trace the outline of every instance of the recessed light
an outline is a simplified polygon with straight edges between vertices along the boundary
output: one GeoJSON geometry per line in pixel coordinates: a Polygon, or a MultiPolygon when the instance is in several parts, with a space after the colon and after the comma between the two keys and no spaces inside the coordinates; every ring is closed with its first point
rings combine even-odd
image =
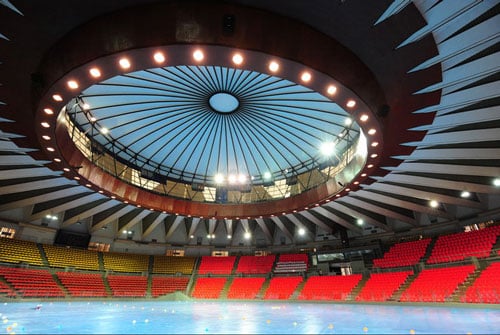
{"type": "Polygon", "coordinates": [[[357,185],[359,184],[359,181],[355,181],[354,184],[357,185]]]}
{"type": "Polygon", "coordinates": [[[41,122],[41,126],[45,128],[49,128],[50,126],[51,125],[47,122],[41,122]]]}
{"type": "Polygon", "coordinates": [[[370,155],[371,158],[375,158],[378,157],[378,154],[374,153],[370,155]]]}
{"type": "Polygon", "coordinates": [[[356,221],[358,225],[363,225],[364,221],[361,219],[357,219],[357,221],[356,221]]]}
{"type": "Polygon", "coordinates": [[[367,121],[369,118],[370,117],[366,114],[362,114],[360,117],[360,120],[363,122],[367,121]]]}
{"type": "Polygon", "coordinates": [[[373,166],[373,164],[368,164],[367,166],[368,168],[372,168],[373,166]]]}
{"type": "Polygon", "coordinates": [[[126,58],[122,58],[119,60],[119,64],[122,69],[128,69],[132,66],[131,65],[130,61],[126,58]]]}
{"type": "Polygon", "coordinates": [[[499,185],[500,187],[500,178],[495,178],[493,181],[493,185],[498,187],[499,185]]]}
{"type": "Polygon", "coordinates": [[[47,135],[43,135],[42,138],[45,140],[50,140],[51,138],[51,137],[47,135]]]}
{"type": "Polygon", "coordinates": [[[85,186],[89,188],[93,186],[90,184],[88,182],[85,186]]]}
{"type": "Polygon", "coordinates": [[[47,147],[47,150],[51,152],[54,152],[55,150],[55,149],[51,147],[47,147]]]}
{"type": "Polygon", "coordinates": [[[163,63],[165,61],[165,57],[163,53],[161,52],[156,52],[153,56],[153,57],[155,61],[155,62],[159,63],[163,63]]]}
{"type": "Polygon", "coordinates": [[[304,82],[308,82],[310,81],[312,77],[310,73],[308,72],[303,72],[301,76],[301,80],[304,82]]]}
{"type": "Polygon", "coordinates": [[[370,135],[374,135],[376,133],[376,129],[372,128],[368,130],[368,134],[370,135]]]}
{"type": "Polygon", "coordinates": [[[89,110],[90,109],[90,105],[87,103],[85,103],[82,105],[82,109],[85,110],[89,110]]]}
{"type": "Polygon", "coordinates": [[[77,89],[79,87],[78,83],[74,80],[71,80],[67,82],[67,84],[68,88],[73,89],[77,89]]]}
{"type": "Polygon", "coordinates": [[[101,72],[98,68],[94,67],[90,69],[89,72],[92,77],[97,78],[101,76],[101,72]]]}
{"type": "Polygon", "coordinates": [[[109,133],[109,129],[105,127],[102,127],[100,130],[100,131],[102,134],[106,134],[109,133]]]}
{"type": "Polygon", "coordinates": [[[242,64],[243,60],[243,56],[241,54],[237,53],[233,55],[232,60],[234,64],[238,65],[242,64]]]}
{"type": "Polygon", "coordinates": [[[346,118],[344,122],[345,125],[351,125],[352,123],[352,119],[350,118],[346,118]]]}
{"type": "Polygon", "coordinates": [[[327,91],[328,94],[330,95],[334,95],[337,91],[337,87],[333,85],[329,85],[331,86],[328,86],[327,91]]]}
{"type": "Polygon", "coordinates": [[[467,198],[470,197],[471,193],[467,191],[462,191],[461,193],[461,197],[463,198],[467,198]]]}
{"type": "Polygon", "coordinates": [[[429,203],[429,204],[432,208],[436,208],[440,205],[439,204],[436,200],[431,200],[429,203]]]}
{"type": "Polygon", "coordinates": [[[274,61],[273,61],[269,63],[269,70],[272,72],[276,72],[278,71],[280,66],[278,65],[280,64],[274,61]]]}
{"type": "Polygon", "coordinates": [[[99,190],[98,193],[102,194],[105,193],[101,190],[99,190]]]}
{"type": "Polygon", "coordinates": [[[193,52],[193,56],[194,60],[199,62],[203,60],[204,58],[204,54],[201,50],[197,50],[193,52]]]}
{"type": "Polygon", "coordinates": [[[362,177],[366,177],[368,175],[366,173],[362,173],[361,175],[362,177]]]}
{"type": "Polygon", "coordinates": [[[62,169],[66,172],[69,172],[70,170],[70,169],[66,167],[62,169]]]}
{"type": "Polygon", "coordinates": [[[374,147],[378,146],[379,143],[377,142],[373,142],[372,141],[371,146],[374,147]]]}
{"type": "Polygon", "coordinates": [[[60,163],[61,161],[61,159],[59,158],[54,158],[54,160],[55,162],[60,163]]]}
{"type": "Polygon", "coordinates": [[[76,176],[73,178],[76,180],[80,180],[80,177],[76,176]]]}
{"type": "Polygon", "coordinates": [[[96,117],[92,116],[91,116],[89,120],[92,122],[96,122],[97,121],[96,117]]]}
{"type": "Polygon", "coordinates": [[[346,104],[346,105],[348,108],[352,108],[356,105],[356,101],[352,100],[348,100],[346,104]]]}
{"type": "Polygon", "coordinates": [[[52,97],[54,101],[58,101],[59,102],[63,100],[62,96],[59,94],[54,94],[52,97]]]}
{"type": "Polygon", "coordinates": [[[52,109],[48,108],[44,108],[43,111],[48,115],[53,115],[54,113],[52,109]]]}

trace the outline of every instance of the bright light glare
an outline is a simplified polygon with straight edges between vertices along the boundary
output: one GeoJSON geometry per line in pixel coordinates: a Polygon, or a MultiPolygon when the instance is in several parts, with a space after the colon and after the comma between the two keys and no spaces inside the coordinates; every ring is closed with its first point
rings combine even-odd
{"type": "Polygon", "coordinates": [[[305,82],[309,82],[311,79],[311,74],[308,72],[304,72],[303,74],[302,72],[301,79],[301,80],[305,82]]]}
{"type": "Polygon", "coordinates": [[[238,65],[242,64],[243,60],[243,58],[241,54],[238,53],[233,55],[232,60],[234,64],[238,65]]]}
{"type": "Polygon", "coordinates": [[[359,225],[363,225],[364,221],[361,219],[357,219],[357,224],[359,225]]]}
{"type": "Polygon", "coordinates": [[[352,119],[350,118],[346,118],[344,122],[344,124],[348,126],[352,124],[352,119]]]}
{"type": "Polygon", "coordinates": [[[493,185],[498,187],[499,185],[500,187],[500,178],[495,178],[493,181],[493,185]]]}
{"type": "Polygon", "coordinates": [[[241,184],[243,184],[247,182],[247,176],[242,174],[241,173],[238,177],[238,182],[241,184]]]}
{"type": "Polygon", "coordinates": [[[321,153],[325,156],[329,156],[333,154],[335,151],[335,143],[333,142],[323,142],[321,145],[320,149],[321,153]]]}
{"type": "Polygon", "coordinates": [[[100,131],[102,134],[106,134],[109,133],[109,129],[105,127],[104,127],[100,129],[100,131]]]}
{"type": "Polygon", "coordinates": [[[334,95],[336,93],[337,89],[337,87],[333,85],[330,85],[327,89],[327,93],[330,95],[334,95]]]}
{"type": "Polygon", "coordinates": [[[244,238],[248,240],[248,238],[249,240],[251,236],[250,232],[245,232],[244,234],[244,238]]]}
{"type": "Polygon", "coordinates": [[[278,70],[279,68],[279,64],[277,62],[273,61],[269,64],[269,70],[273,72],[279,71],[278,70]]]}
{"type": "Polygon", "coordinates": [[[437,208],[439,205],[439,203],[435,200],[431,200],[429,203],[432,208],[437,208]]]}
{"type": "Polygon", "coordinates": [[[272,176],[270,172],[266,171],[263,175],[263,177],[266,181],[267,180],[271,179],[272,176]]]}
{"type": "Polygon", "coordinates": [[[305,229],[304,228],[300,228],[298,231],[298,234],[302,236],[305,234],[305,229]]]}
{"type": "Polygon", "coordinates": [[[234,175],[229,175],[228,177],[228,181],[231,185],[232,184],[236,183],[237,179],[238,178],[234,175]]]}
{"type": "Polygon", "coordinates": [[[155,61],[155,62],[159,63],[163,63],[165,61],[165,57],[163,53],[161,52],[156,52],[153,56],[153,57],[155,61]]]}
{"type": "Polygon", "coordinates": [[[461,197],[463,198],[467,198],[470,197],[471,193],[467,191],[462,191],[461,193],[461,197]]]}
{"type": "Polygon", "coordinates": [[[216,174],[214,178],[214,180],[216,184],[220,184],[224,182],[224,176],[220,174],[216,174]]]}
{"type": "Polygon", "coordinates": [[[119,60],[119,64],[121,68],[126,69],[130,68],[131,66],[131,65],[130,61],[126,58],[123,58],[119,60]]]}
{"type": "Polygon", "coordinates": [[[204,59],[204,55],[202,51],[200,50],[196,50],[193,54],[193,56],[194,60],[200,62],[198,61],[202,61],[204,59]]]}

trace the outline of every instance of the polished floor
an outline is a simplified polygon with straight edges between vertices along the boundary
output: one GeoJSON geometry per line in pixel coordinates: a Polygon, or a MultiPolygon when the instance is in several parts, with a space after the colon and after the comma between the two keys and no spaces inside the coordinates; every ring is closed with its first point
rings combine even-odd
{"type": "Polygon", "coordinates": [[[79,302],[10,302],[0,304],[0,311],[2,320],[0,334],[142,334],[214,334],[218,333],[269,334],[462,334],[497,334],[500,328],[500,306],[492,306],[487,308],[471,307],[411,306],[348,304],[257,302],[165,301],[113,301],[101,302],[95,301],[79,302]]]}

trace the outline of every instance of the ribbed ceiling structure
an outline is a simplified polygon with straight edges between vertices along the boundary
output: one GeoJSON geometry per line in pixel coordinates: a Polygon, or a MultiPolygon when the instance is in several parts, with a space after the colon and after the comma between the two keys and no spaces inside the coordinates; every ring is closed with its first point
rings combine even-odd
{"type": "MultiPolygon", "coordinates": [[[[383,144],[371,168],[334,193],[332,198],[272,215],[230,217],[191,215],[188,209],[173,206],[167,210],[133,201],[99,188],[96,183],[83,181],[87,176],[66,157],[62,162],[54,161],[41,135],[39,97],[46,93],[48,77],[40,74],[40,65],[53,62],[51,76],[57,80],[67,74],[61,70],[72,61],[76,49],[84,58],[94,47],[63,39],[66,35],[105,17],[121,16],[154,22],[155,14],[139,16],[142,7],[155,6],[156,2],[132,0],[115,3],[92,1],[81,3],[0,0],[0,188],[0,224],[22,229],[66,230],[92,233],[92,241],[116,245],[129,237],[143,244],[154,240],[163,246],[187,246],[206,245],[230,247],[287,245],[304,246],[339,245],[343,230],[355,241],[448,231],[500,216],[500,83],[499,78],[500,6],[497,0],[473,1],[436,0],[354,1],[268,1],[186,2],[198,11],[180,11],[176,20],[166,20],[153,26],[167,30],[183,45],[209,44],[246,50],[244,34],[250,27],[245,7],[258,12],[262,20],[253,27],[276,28],[260,32],[267,55],[274,49],[278,57],[307,65],[316,72],[336,72],[344,85],[359,94],[380,121],[383,144]],[[324,42],[318,50],[303,48],[307,29],[336,41],[356,55],[374,77],[380,91],[362,78],[348,75],[352,64],[330,64],[316,55],[335,47],[324,42]],[[213,17],[220,36],[196,24],[201,11],[204,17],[213,17]],[[234,13],[234,36],[221,28],[223,14],[234,13]],[[52,46],[63,40],[69,53],[55,55],[52,46]],[[282,24],[294,21],[310,28],[300,30],[282,24]],[[276,31],[287,31],[287,39],[272,39],[276,31]],[[245,240],[244,232],[252,232],[252,239],[245,240]],[[288,54],[280,54],[280,48],[288,48],[288,54]]],[[[74,95],[90,105],[99,126],[109,129],[108,135],[99,134],[94,138],[108,150],[118,147],[120,159],[167,173],[175,170],[181,180],[206,183],[215,173],[241,173],[258,178],[268,171],[276,174],[288,166],[317,161],[318,146],[325,137],[337,137],[345,127],[343,121],[349,114],[344,105],[280,75],[275,76],[218,65],[196,66],[187,64],[132,71],[103,80],[74,95]],[[222,91],[237,99],[236,107],[222,107],[209,98],[222,91]],[[175,108],[180,100],[198,115],[186,122],[175,118],[186,110],[175,108]],[[202,156],[203,145],[224,153],[225,166],[213,155],[202,156]],[[126,91],[135,96],[132,109],[120,110],[129,97],[115,98],[126,91]],[[191,79],[204,75],[209,86],[191,86],[191,79]],[[154,114],[154,109],[160,105],[175,112],[154,114]],[[141,142],[141,135],[146,133],[157,140],[152,143],[141,142]],[[284,96],[280,103],[270,103],[267,98],[284,96]],[[168,103],[157,97],[168,96],[168,103]],[[157,76],[165,78],[158,85],[157,76]]],[[[133,21],[113,25],[109,22],[109,54],[145,46],[135,45],[119,30],[133,21]]],[[[83,131],[89,130],[89,120],[81,110],[72,116],[83,131]]],[[[64,146],[59,143],[55,149],[64,153],[64,146]]]]}

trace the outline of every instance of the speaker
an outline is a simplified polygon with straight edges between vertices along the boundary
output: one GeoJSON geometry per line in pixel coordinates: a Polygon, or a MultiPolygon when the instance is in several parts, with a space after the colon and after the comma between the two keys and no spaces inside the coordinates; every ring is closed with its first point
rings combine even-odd
{"type": "Polygon", "coordinates": [[[226,34],[230,34],[234,33],[235,27],[235,16],[231,14],[225,14],[223,17],[223,32],[226,34]]]}

